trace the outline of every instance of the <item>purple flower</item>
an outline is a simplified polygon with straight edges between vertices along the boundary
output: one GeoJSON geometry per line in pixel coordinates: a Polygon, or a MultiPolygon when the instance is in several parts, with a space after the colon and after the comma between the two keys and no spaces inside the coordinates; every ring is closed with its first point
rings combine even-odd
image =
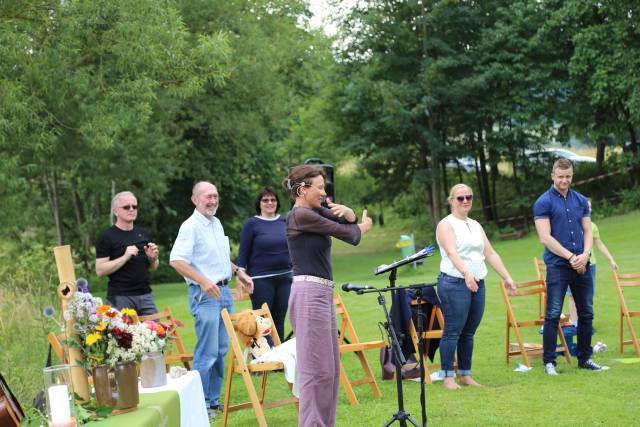
{"type": "Polygon", "coordinates": [[[78,290],[83,293],[89,293],[89,285],[87,279],[81,277],[76,280],[76,285],[78,290]]]}

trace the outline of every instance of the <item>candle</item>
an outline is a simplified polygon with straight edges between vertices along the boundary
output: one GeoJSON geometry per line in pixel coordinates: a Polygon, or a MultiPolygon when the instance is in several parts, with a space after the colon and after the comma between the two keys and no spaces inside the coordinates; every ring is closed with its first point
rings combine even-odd
{"type": "Polygon", "coordinates": [[[67,387],[67,385],[64,384],[60,385],[54,385],[48,388],[48,393],[49,403],[51,414],[51,423],[67,423],[71,421],[71,416],[70,399],[67,387]]]}

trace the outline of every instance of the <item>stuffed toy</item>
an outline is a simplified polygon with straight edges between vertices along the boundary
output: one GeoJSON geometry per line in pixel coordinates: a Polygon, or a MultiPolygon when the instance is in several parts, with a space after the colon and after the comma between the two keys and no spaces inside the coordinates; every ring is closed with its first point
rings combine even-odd
{"type": "Polygon", "coordinates": [[[270,350],[271,347],[265,337],[271,334],[272,323],[270,319],[254,314],[252,311],[248,310],[239,314],[236,325],[236,328],[243,343],[250,351],[254,358],[258,358],[270,350]]]}

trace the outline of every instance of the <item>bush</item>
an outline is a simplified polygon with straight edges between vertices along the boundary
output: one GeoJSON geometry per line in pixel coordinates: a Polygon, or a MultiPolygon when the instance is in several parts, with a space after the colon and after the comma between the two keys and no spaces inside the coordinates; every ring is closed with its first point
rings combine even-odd
{"type": "Polygon", "coordinates": [[[42,370],[45,365],[47,349],[46,336],[49,331],[57,330],[57,326],[43,317],[42,310],[47,305],[59,306],[55,292],[58,284],[52,250],[26,237],[24,242],[14,246],[4,243],[6,252],[2,254],[3,262],[0,266],[0,349],[0,369],[5,375],[13,391],[25,409],[29,407],[35,394],[42,386],[42,370]]]}
{"type": "Polygon", "coordinates": [[[617,193],[621,200],[620,204],[620,208],[625,212],[633,210],[640,209],[640,187],[635,188],[627,190],[622,190],[617,193]]]}

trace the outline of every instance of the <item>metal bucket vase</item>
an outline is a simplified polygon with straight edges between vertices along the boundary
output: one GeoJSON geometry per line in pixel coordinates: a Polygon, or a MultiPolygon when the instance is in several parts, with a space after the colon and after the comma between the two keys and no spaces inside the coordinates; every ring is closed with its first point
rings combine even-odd
{"type": "Polygon", "coordinates": [[[109,365],[103,364],[92,368],[93,381],[97,403],[98,407],[110,406],[115,408],[116,400],[113,393],[116,392],[116,386],[114,374],[110,370],[109,365]]]}
{"type": "Polygon", "coordinates": [[[147,388],[157,387],[166,385],[167,380],[164,355],[159,351],[157,352],[152,352],[146,353],[142,356],[142,360],[140,366],[140,374],[142,387],[147,388]]]}
{"type": "Polygon", "coordinates": [[[136,366],[134,362],[117,363],[114,370],[115,372],[115,377],[118,389],[116,408],[119,412],[124,412],[135,409],[139,402],[138,380],[136,366]]]}

